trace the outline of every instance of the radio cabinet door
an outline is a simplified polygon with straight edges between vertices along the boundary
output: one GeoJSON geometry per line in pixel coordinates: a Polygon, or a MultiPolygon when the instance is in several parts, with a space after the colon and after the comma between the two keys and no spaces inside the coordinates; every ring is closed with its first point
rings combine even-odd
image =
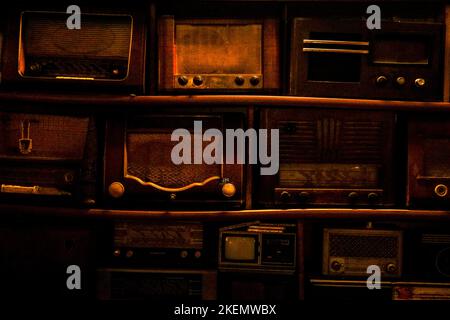
{"type": "MultiPolygon", "coordinates": [[[[191,115],[169,116],[153,115],[130,119],[126,124],[121,120],[112,120],[107,123],[106,158],[106,176],[105,191],[107,198],[115,204],[121,204],[129,206],[147,202],[166,205],[188,204],[200,206],[216,204],[223,204],[227,206],[241,206],[243,202],[243,164],[234,164],[220,163],[220,154],[210,163],[206,155],[216,155],[208,147],[212,142],[202,136],[207,129],[219,129],[211,131],[220,134],[227,129],[242,128],[242,116],[238,114],[221,115],[195,116],[191,115]],[[182,130],[183,137],[177,135],[176,129],[182,130]],[[173,142],[171,139],[172,133],[176,134],[173,142]],[[194,133],[194,120],[196,128],[194,133]]],[[[218,146],[217,152],[221,152],[224,160],[226,156],[225,150],[218,146]]]]}
{"type": "Polygon", "coordinates": [[[393,140],[395,115],[391,112],[297,109],[279,108],[275,109],[263,109],[261,115],[261,128],[279,129],[279,173],[272,176],[259,176],[259,203],[268,206],[299,206],[322,205],[373,206],[388,206],[393,204],[393,140]]]}
{"type": "Polygon", "coordinates": [[[443,206],[448,206],[450,181],[450,120],[444,116],[414,118],[410,118],[409,122],[408,151],[408,205],[443,206]]]}

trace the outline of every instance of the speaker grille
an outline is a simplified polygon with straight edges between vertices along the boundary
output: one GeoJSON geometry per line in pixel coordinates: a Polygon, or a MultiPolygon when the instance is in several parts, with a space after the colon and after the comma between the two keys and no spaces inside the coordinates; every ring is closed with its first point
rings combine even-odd
{"type": "Polygon", "coordinates": [[[385,258],[396,258],[399,250],[399,240],[397,237],[381,236],[352,235],[330,234],[329,238],[330,252],[330,256],[345,257],[362,257],[385,258]]]}

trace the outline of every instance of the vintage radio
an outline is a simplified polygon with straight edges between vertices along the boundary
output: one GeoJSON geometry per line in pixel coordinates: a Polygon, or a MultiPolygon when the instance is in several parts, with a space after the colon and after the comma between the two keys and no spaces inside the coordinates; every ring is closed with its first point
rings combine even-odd
{"type": "Polygon", "coordinates": [[[421,233],[419,241],[415,246],[416,248],[414,257],[415,259],[413,268],[415,272],[416,277],[420,279],[435,279],[439,280],[450,281],[450,234],[446,233],[421,233]]]}
{"type": "Polygon", "coordinates": [[[429,117],[424,116],[409,119],[408,142],[408,185],[407,204],[411,206],[417,205],[438,206],[448,206],[448,200],[450,196],[448,191],[450,179],[450,165],[449,161],[450,153],[450,119],[447,119],[445,115],[429,117]]]}
{"type": "Polygon", "coordinates": [[[99,269],[97,272],[97,298],[101,300],[140,300],[144,299],[174,301],[181,300],[185,301],[192,300],[215,300],[217,288],[217,272],[204,270],[178,270],[136,269],[99,269]]]}
{"type": "Polygon", "coordinates": [[[188,223],[174,222],[167,223],[161,222],[151,222],[121,221],[114,224],[114,248],[113,255],[115,261],[119,261],[128,265],[133,264],[158,265],[194,265],[205,264],[205,260],[204,256],[205,252],[203,242],[204,236],[203,223],[187,222],[188,223]]]}
{"type": "Polygon", "coordinates": [[[267,223],[253,222],[227,227],[220,229],[219,242],[219,269],[223,271],[230,270],[246,270],[266,272],[285,273],[294,273],[296,264],[296,225],[284,224],[271,224],[267,223]]]}
{"type": "Polygon", "coordinates": [[[54,115],[12,113],[0,112],[0,130],[2,134],[0,141],[0,196],[2,200],[18,200],[23,201],[23,197],[49,202],[50,199],[65,201],[72,199],[90,205],[95,204],[96,148],[96,133],[94,121],[86,117],[54,115]]]}
{"type": "Polygon", "coordinates": [[[353,276],[368,277],[367,270],[369,266],[374,265],[380,268],[382,277],[399,277],[402,273],[402,264],[403,250],[402,246],[403,236],[401,231],[364,229],[324,229],[323,238],[323,252],[322,271],[324,275],[341,276],[353,276]]]}
{"type": "MultiPolygon", "coordinates": [[[[167,206],[188,205],[199,206],[216,205],[221,204],[228,207],[242,207],[244,196],[243,179],[244,165],[236,163],[230,164],[220,161],[208,164],[197,156],[202,157],[204,149],[209,145],[210,141],[202,140],[202,133],[209,129],[218,129],[213,132],[225,132],[225,128],[230,129],[242,128],[242,115],[235,113],[225,113],[223,114],[197,115],[188,114],[170,115],[145,115],[132,117],[127,121],[123,119],[111,119],[107,124],[105,167],[105,192],[108,199],[112,204],[117,205],[123,204],[129,206],[147,202],[167,206]],[[172,152],[182,139],[188,149],[180,153],[189,156],[189,161],[176,164],[172,158],[172,152]],[[178,128],[182,128],[185,135],[181,140],[171,141],[171,134],[178,128]]],[[[226,159],[226,149],[221,156],[226,159]]]]}
{"type": "Polygon", "coordinates": [[[162,16],[159,21],[159,90],[194,90],[198,92],[208,90],[250,91],[277,90],[280,86],[279,63],[279,48],[278,21],[274,19],[262,19],[258,20],[238,19],[179,19],[173,16],[162,16]]]}
{"type": "Polygon", "coordinates": [[[429,283],[413,282],[409,283],[405,282],[406,283],[395,283],[393,287],[392,300],[450,300],[450,283],[429,283]]]}
{"type": "Polygon", "coordinates": [[[279,172],[275,175],[260,176],[259,189],[259,202],[266,206],[348,205],[361,206],[388,206],[394,203],[392,166],[394,157],[393,152],[393,143],[395,116],[392,112],[364,111],[327,110],[271,108],[262,110],[260,127],[270,129],[279,129],[279,172]]]}
{"type": "Polygon", "coordinates": [[[309,96],[359,98],[372,98],[410,100],[441,100],[443,88],[442,79],[442,65],[443,27],[441,23],[435,22],[401,19],[381,20],[381,29],[369,30],[364,19],[295,18],[292,39],[290,93],[294,95],[309,96]]]}
{"type": "Polygon", "coordinates": [[[144,81],[145,32],[143,17],[139,14],[130,11],[117,13],[98,10],[85,11],[83,7],[80,17],[80,29],[68,27],[68,19],[71,15],[64,12],[44,11],[24,11],[11,17],[10,27],[3,75],[5,82],[14,82],[29,83],[33,85],[40,83],[67,88],[75,86],[94,87],[104,86],[127,90],[137,93],[143,91],[144,81]]]}

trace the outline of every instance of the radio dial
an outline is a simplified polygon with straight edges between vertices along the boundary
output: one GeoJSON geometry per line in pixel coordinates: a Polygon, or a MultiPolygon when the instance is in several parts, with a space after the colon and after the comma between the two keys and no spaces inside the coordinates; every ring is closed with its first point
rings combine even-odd
{"type": "Polygon", "coordinates": [[[416,87],[421,88],[423,88],[424,87],[426,83],[425,79],[421,78],[417,78],[415,81],[415,83],[416,87]]]}
{"type": "Polygon", "coordinates": [[[187,85],[188,83],[188,78],[185,76],[182,76],[178,77],[178,83],[183,86],[187,85]]]}
{"type": "Polygon", "coordinates": [[[237,76],[235,79],[235,81],[236,85],[241,86],[244,84],[245,80],[242,76],[237,76]]]}
{"type": "Polygon", "coordinates": [[[282,202],[288,202],[290,200],[291,196],[289,192],[288,191],[284,191],[280,194],[280,198],[282,202]]]}
{"type": "Polygon", "coordinates": [[[108,189],[110,196],[114,198],[118,198],[122,197],[125,191],[125,187],[119,182],[113,182],[109,187],[108,189]]]}
{"type": "Polygon", "coordinates": [[[250,80],[250,82],[253,86],[257,86],[260,82],[260,78],[257,76],[252,76],[250,80]]]}
{"type": "Polygon", "coordinates": [[[446,185],[442,184],[438,184],[437,186],[436,184],[434,191],[437,196],[441,197],[445,197],[448,193],[448,187],[446,185]]]}
{"type": "Polygon", "coordinates": [[[378,76],[376,80],[376,84],[380,86],[383,86],[387,84],[388,80],[386,76],[378,76]]]}
{"type": "Polygon", "coordinates": [[[203,84],[203,78],[200,76],[195,76],[193,79],[193,83],[197,86],[199,86],[203,84]]]}
{"type": "Polygon", "coordinates": [[[397,270],[397,268],[395,264],[391,263],[389,263],[386,267],[386,271],[391,274],[395,273],[397,270]]]}
{"type": "Polygon", "coordinates": [[[397,77],[396,80],[397,85],[402,86],[404,86],[406,83],[406,79],[404,77],[400,76],[401,77],[397,77]]]}
{"type": "Polygon", "coordinates": [[[336,272],[341,271],[343,265],[340,262],[336,261],[332,261],[331,265],[331,269],[336,272]]]}
{"type": "Polygon", "coordinates": [[[229,198],[234,196],[236,192],[236,188],[234,184],[232,183],[225,183],[222,187],[222,192],[225,197],[229,198]]]}

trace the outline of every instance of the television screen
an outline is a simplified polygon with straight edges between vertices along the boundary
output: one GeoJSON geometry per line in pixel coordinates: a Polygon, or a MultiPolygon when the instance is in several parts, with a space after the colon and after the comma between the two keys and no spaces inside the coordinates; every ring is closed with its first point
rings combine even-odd
{"type": "Polygon", "coordinates": [[[249,235],[250,236],[240,235],[227,235],[224,239],[224,258],[229,261],[253,261],[257,259],[256,252],[257,240],[257,236],[249,235]]]}

